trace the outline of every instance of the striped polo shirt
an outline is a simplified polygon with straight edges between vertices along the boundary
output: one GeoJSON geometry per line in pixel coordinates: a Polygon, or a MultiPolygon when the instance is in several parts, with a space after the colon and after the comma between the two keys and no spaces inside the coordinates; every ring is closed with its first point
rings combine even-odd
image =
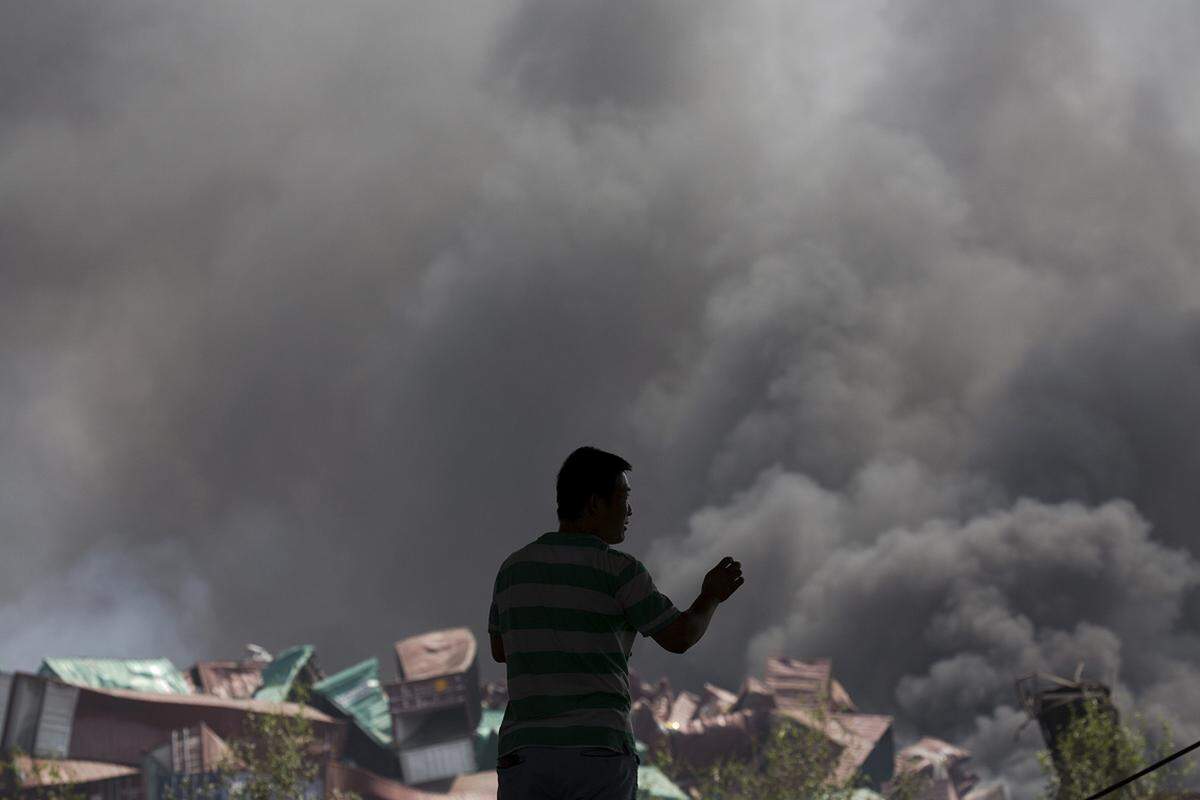
{"type": "Polygon", "coordinates": [[[634,740],[629,720],[630,700],[628,661],[637,632],[649,637],[673,622],[680,612],[655,586],[643,563],[590,534],[550,532],[510,555],[502,564],[496,579],[488,626],[489,634],[502,636],[506,659],[509,700],[501,727],[498,756],[523,746],[597,746],[633,752],[634,740]]]}

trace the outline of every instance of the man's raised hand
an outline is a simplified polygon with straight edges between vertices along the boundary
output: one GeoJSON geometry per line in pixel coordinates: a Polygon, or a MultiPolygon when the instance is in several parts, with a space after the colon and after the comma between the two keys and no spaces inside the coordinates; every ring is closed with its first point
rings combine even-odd
{"type": "Polygon", "coordinates": [[[702,586],[702,593],[715,599],[719,602],[723,602],[744,583],[741,568],[741,564],[730,556],[726,556],[713,568],[706,574],[702,586]]]}

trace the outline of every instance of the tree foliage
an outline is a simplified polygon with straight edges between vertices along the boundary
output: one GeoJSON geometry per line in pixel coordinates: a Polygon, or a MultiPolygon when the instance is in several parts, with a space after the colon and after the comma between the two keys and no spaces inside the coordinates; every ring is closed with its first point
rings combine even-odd
{"type": "MultiPolygon", "coordinates": [[[[1045,780],[1043,796],[1047,800],[1082,800],[1162,759],[1175,750],[1171,731],[1166,724],[1161,725],[1157,743],[1152,745],[1142,730],[1144,721],[1136,716],[1134,725],[1123,725],[1094,697],[1084,701],[1081,711],[1075,713],[1058,739],[1059,758],[1055,759],[1049,750],[1039,751],[1038,758],[1045,780]]],[[[1180,783],[1190,770],[1190,765],[1174,762],[1108,795],[1112,800],[1149,800],[1180,783]]]]}
{"type": "Polygon", "coordinates": [[[311,757],[313,739],[311,723],[300,714],[250,714],[245,721],[246,737],[230,742],[231,756],[222,769],[229,784],[231,800],[279,800],[305,797],[308,788],[317,775],[318,765],[311,757]]]}
{"type": "Polygon", "coordinates": [[[86,800],[74,784],[66,782],[64,770],[56,760],[27,759],[19,748],[0,756],[0,793],[4,796],[17,796],[20,785],[31,777],[36,777],[39,785],[20,790],[20,796],[29,800],[86,800]],[[33,771],[36,775],[30,776],[27,771],[33,771]]]}
{"type": "MultiPolygon", "coordinates": [[[[281,706],[276,713],[253,713],[246,716],[242,736],[228,741],[229,751],[218,767],[216,784],[202,783],[182,797],[167,800],[196,800],[219,797],[235,800],[308,800],[320,797],[316,782],[324,754],[314,733],[313,725],[303,712],[308,696],[304,686],[294,688],[297,710],[288,714],[281,706]]],[[[362,800],[356,793],[337,790],[325,793],[327,800],[362,800]]]]}

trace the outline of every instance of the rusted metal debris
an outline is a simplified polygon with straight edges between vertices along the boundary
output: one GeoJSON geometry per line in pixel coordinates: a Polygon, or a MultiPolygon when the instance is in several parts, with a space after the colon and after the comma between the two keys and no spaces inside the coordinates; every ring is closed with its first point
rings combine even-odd
{"type": "Polygon", "coordinates": [[[1119,714],[1112,702],[1110,686],[1100,682],[1082,679],[1083,664],[1080,664],[1073,679],[1069,679],[1047,673],[1033,673],[1017,679],[1015,685],[1018,702],[1032,720],[1037,720],[1044,741],[1050,753],[1054,769],[1061,773],[1065,767],[1061,744],[1062,737],[1073,720],[1086,712],[1090,704],[1114,724],[1119,723],[1119,714]]]}
{"type": "Polygon", "coordinates": [[[895,758],[895,776],[907,776],[920,781],[917,787],[919,800],[965,800],[980,781],[978,776],[971,771],[967,763],[971,757],[969,752],[942,740],[932,737],[924,737],[914,743],[898,751],[895,758]]]}
{"type": "MultiPolygon", "coordinates": [[[[248,714],[301,714],[312,722],[318,741],[310,756],[322,765],[318,782],[323,791],[339,789],[358,792],[366,800],[402,800],[437,797],[494,798],[495,772],[479,762],[480,720],[486,707],[493,728],[508,700],[503,682],[479,683],[476,640],[468,628],[452,628],[409,637],[395,644],[397,680],[386,684],[363,682],[385,693],[393,738],[356,736],[356,703],[309,701],[319,706],[263,701],[268,682],[279,699],[290,696],[294,684],[319,679],[311,646],[288,648],[269,663],[260,647],[242,659],[198,662],[184,673],[194,693],[160,694],[70,684],[47,676],[0,674],[0,747],[20,747],[32,753],[31,764],[47,760],[69,766],[76,782],[87,778],[99,797],[127,800],[158,800],[165,787],[187,786],[187,780],[217,780],[219,764],[234,770],[227,741],[245,736],[248,714]],[[140,774],[143,789],[129,789],[140,774]]],[[[652,753],[666,751],[681,764],[701,768],[727,758],[751,758],[765,735],[783,723],[797,723],[821,734],[831,744],[830,779],[845,786],[855,775],[865,775],[880,789],[895,772],[914,771],[928,776],[925,800],[999,800],[992,786],[983,794],[963,765],[969,754],[947,743],[927,738],[895,754],[891,716],[860,713],[846,689],[835,679],[829,658],[809,662],[779,655],[766,660],[762,677],[748,677],[737,692],[707,682],[700,691],[676,690],[665,677],[651,683],[630,672],[631,721],[636,739],[652,753]]],[[[1034,695],[1043,710],[1054,707],[1054,692],[1034,695]]]]}
{"type": "Polygon", "coordinates": [[[422,784],[478,770],[473,738],[483,709],[478,671],[476,639],[468,628],[452,628],[410,637],[395,644],[400,681],[384,686],[393,723],[393,735],[402,773],[407,783],[422,784]]]}
{"type": "Polygon", "coordinates": [[[469,628],[460,627],[429,632],[398,641],[394,645],[402,681],[412,682],[449,675],[463,674],[475,666],[477,646],[475,638],[469,628]]]}
{"type": "Polygon", "coordinates": [[[665,678],[654,687],[638,679],[631,681],[638,695],[630,714],[635,736],[654,752],[665,748],[674,760],[696,770],[729,758],[750,758],[759,741],[784,719],[815,729],[830,742],[834,758],[830,765],[830,779],[843,786],[858,774],[866,775],[877,787],[890,778],[893,770],[892,717],[857,713],[847,691],[832,678],[832,665],[828,659],[808,662],[776,655],[766,660],[763,679],[747,678],[738,694],[713,684],[705,684],[703,696],[684,691],[673,695],[665,678]]]}
{"type": "Polygon", "coordinates": [[[225,661],[202,661],[195,664],[185,673],[197,692],[229,699],[245,699],[252,698],[257,690],[263,685],[262,673],[265,663],[259,660],[249,660],[237,661],[227,660],[225,661]]]}

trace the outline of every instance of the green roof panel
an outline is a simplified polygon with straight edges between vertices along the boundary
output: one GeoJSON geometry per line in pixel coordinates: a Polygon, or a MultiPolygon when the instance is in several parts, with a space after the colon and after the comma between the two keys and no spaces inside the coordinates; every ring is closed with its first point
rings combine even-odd
{"type": "Polygon", "coordinates": [[[280,652],[262,671],[262,686],[255,692],[254,699],[272,702],[286,702],[297,677],[306,664],[312,659],[315,649],[312,645],[298,645],[280,652]]]}
{"type": "Polygon", "coordinates": [[[113,659],[91,658],[45,658],[38,671],[39,676],[55,678],[74,685],[103,689],[120,689],[162,694],[192,694],[193,690],[184,675],[167,659],[113,659]]]}
{"type": "Polygon", "coordinates": [[[485,709],[481,712],[481,718],[474,735],[474,747],[478,768],[484,770],[495,769],[498,756],[499,730],[504,716],[504,709],[485,709]]]}
{"type": "Polygon", "coordinates": [[[637,796],[638,800],[690,800],[688,796],[658,768],[653,766],[638,766],[638,785],[637,796]]]}
{"type": "Polygon", "coordinates": [[[359,728],[381,746],[390,747],[392,743],[392,728],[388,701],[379,681],[379,661],[375,658],[370,658],[322,680],[313,685],[313,691],[325,698],[337,709],[353,719],[359,728]]]}

